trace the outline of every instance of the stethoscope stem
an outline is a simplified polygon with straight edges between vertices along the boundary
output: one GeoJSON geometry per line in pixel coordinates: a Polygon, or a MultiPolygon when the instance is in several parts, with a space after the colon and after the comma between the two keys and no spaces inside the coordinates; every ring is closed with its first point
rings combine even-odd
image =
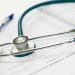
{"type": "Polygon", "coordinates": [[[41,38],[53,36],[61,35],[69,33],[75,32],[75,29],[71,29],[71,30],[65,32],[59,33],[48,35],[42,36],[31,38],[28,40],[32,40],[41,38]]]}
{"type": "MultiPolygon", "coordinates": [[[[26,52],[37,51],[43,49],[45,49],[51,47],[57,46],[65,44],[75,42],[73,41],[69,41],[61,43],[58,44],[50,45],[43,47],[31,49],[24,51],[18,53],[26,52]]],[[[14,54],[16,54],[15,52],[14,54]]]]}
{"type": "Polygon", "coordinates": [[[25,53],[33,51],[38,51],[39,50],[48,48],[61,45],[74,42],[75,41],[69,41],[61,43],[58,44],[50,45],[38,48],[29,49],[24,51],[20,51],[17,53],[5,54],[0,54],[0,56],[9,56],[18,54],[25,53]]]}
{"type": "MultiPolygon", "coordinates": [[[[19,41],[19,37],[14,39],[15,40],[15,43],[13,42],[13,43],[5,43],[5,44],[1,44],[0,47],[6,46],[6,45],[15,45],[16,48],[19,49],[18,52],[13,52],[9,54],[0,54],[0,56],[10,56],[10,55],[16,55],[16,54],[26,53],[27,52],[37,51],[42,49],[46,49],[46,48],[54,47],[54,46],[59,46],[59,45],[67,44],[67,43],[72,43],[72,42],[75,42],[75,39],[73,38],[73,40],[71,39],[71,40],[68,40],[63,42],[57,42],[57,43],[49,44],[49,45],[43,45],[43,46],[40,46],[38,45],[38,47],[37,47],[37,42],[35,40],[42,39],[42,38],[46,39],[47,41],[50,41],[50,39],[49,40],[47,40],[49,38],[54,36],[55,37],[55,36],[60,36],[64,34],[65,35],[65,34],[70,34],[72,33],[75,32],[75,29],[73,29],[67,32],[63,32],[63,33],[57,33],[58,34],[46,35],[46,36],[35,37],[35,38],[32,38],[28,40],[28,38],[26,36],[23,36],[23,37],[22,36],[20,37],[20,41],[19,41]],[[27,46],[32,44],[28,44],[28,42],[30,42],[30,41],[34,41],[35,44],[35,47],[32,48],[29,48],[29,46],[27,46]],[[23,50],[21,50],[23,46],[23,50]],[[25,41],[25,40],[27,40],[25,41]],[[20,41],[22,41],[20,42],[20,41]],[[22,38],[21,38],[22,37],[22,38]],[[23,38],[23,39],[22,38],[23,38]],[[24,39],[25,38],[25,39],[24,39]],[[16,40],[15,39],[16,39],[16,40]],[[22,39],[22,40],[21,39],[22,39]],[[23,41],[24,41],[24,42],[23,41]],[[16,45],[15,44],[16,44],[16,45]],[[25,50],[24,49],[25,49],[25,50]]],[[[43,41],[44,41],[44,40],[43,41]]],[[[52,41],[52,40],[51,40],[52,41]]],[[[41,42],[42,42],[42,41],[41,42]]],[[[40,43],[39,43],[40,44],[40,43]]]]}
{"type": "Polygon", "coordinates": [[[5,44],[0,44],[0,47],[12,44],[14,43],[3,43],[5,44]]]}

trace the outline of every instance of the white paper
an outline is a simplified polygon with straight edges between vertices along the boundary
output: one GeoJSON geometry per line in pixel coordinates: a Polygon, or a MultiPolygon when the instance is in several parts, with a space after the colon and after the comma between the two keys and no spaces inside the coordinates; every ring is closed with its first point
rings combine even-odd
{"type": "MultiPolygon", "coordinates": [[[[57,47],[53,47],[48,49],[44,49],[42,50],[36,51],[32,54],[26,57],[18,58],[17,58],[13,56],[12,56],[8,58],[5,58],[4,60],[8,61],[8,59],[9,59],[9,62],[3,62],[3,60],[2,58],[2,62],[0,59],[0,75],[43,75],[41,74],[46,75],[58,75],[56,74],[61,75],[59,74],[64,75],[62,74],[67,75],[75,75],[74,69],[75,69],[74,63],[75,63],[74,57],[75,57],[74,53],[75,53],[75,43],[69,43],[71,44],[67,44],[57,47]],[[72,55],[74,55],[74,56],[73,56],[69,58],[68,57],[72,55]],[[58,62],[62,60],[65,60],[59,63],[58,62]],[[13,62],[10,61],[13,59],[13,62]],[[53,64],[58,63],[55,65],[53,64]],[[54,65],[53,67],[51,66],[54,65]],[[66,54],[65,52],[66,50],[66,54]],[[14,61],[15,59],[15,63],[14,61]],[[72,60],[73,62],[71,62],[72,60]],[[69,59],[66,59],[67,58],[69,59]],[[18,62],[19,61],[21,62],[18,62]]],[[[33,18],[32,15],[29,17],[28,15],[28,18],[31,18],[33,19],[29,19],[29,22],[27,18],[26,20],[26,26],[25,23],[25,19],[23,23],[24,27],[23,26],[24,34],[28,36],[30,37],[28,38],[35,37],[43,35],[51,34],[61,32],[67,31],[73,28],[69,26],[65,23],[61,22],[57,20],[52,17],[50,17],[41,12],[37,9],[38,10],[35,10],[37,15],[33,15],[35,16],[33,18]]],[[[8,11],[10,14],[12,11],[16,14],[15,16],[15,20],[10,23],[1,33],[0,31],[0,44],[10,42],[12,42],[15,37],[17,37],[18,33],[17,35],[17,24],[18,18],[19,18],[21,13],[23,12],[25,8],[24,7],[26,6],[22,7],[23,4],[23,1],[18,3],[18,0],[15,4],[15,1],[9,2],[12,4],[8,11]],[[16,8],[18,11],[18,12],[16,12],[16,8]],[[18,6],[19,9],[17,9],[18,6]],[[20,10],[22,12],[19,12],[20,10]],[[11,11],[10,9],[11,7],[11,11]],[[21,9],[22,8],[22,11],[21,9]]],[[[7,12],[6,16],[8,14],[7,12]]],[[[65,16],[64,19],[66,16],[65,14],[65,16]]],[[[0,8],[1,10],[1,6],[0,8]]],[[[74,5],[73,6],[74,8],[74,5]]]]}

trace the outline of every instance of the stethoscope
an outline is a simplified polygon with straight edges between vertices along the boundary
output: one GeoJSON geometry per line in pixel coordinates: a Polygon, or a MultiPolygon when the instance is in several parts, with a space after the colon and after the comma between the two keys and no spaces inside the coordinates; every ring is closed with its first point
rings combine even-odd
{"type": "Polygon", "coordinates": [[[29,39],[31,38],[28,38],[28,36],[24,36],[22,28],[22,22],[24,17],[31,11],[40,7],[54,4],[65,3],[74,3],[75,1],[71,0],[57,0],[53,1],[49,1],[41,3],[38,4],[31,7],[25,11],[24,12],[21,16],[18,21],[18,37],[16,37],[13,41],[13,43],[11,43],[1,44],[0,47],[2,46],[11,45],[9,44],[14,44],[14,47],[18,50],[14,51],[16,50],[10,50],[10,52],[6,53],[2,52],[4,53],[0,53],[1,58],[2,57],[7,56],[12,56],[10,55],[17,57],[22,57],[32,54],[34,51],[46,48],[55,46],[60,45],[67,43],[75,42],[75,38],[72,39],[74,40],[69,40],[69,41],[56,44],[45,46],[37,48],[37,47],[36,43],[30,42],[32,40],[36,39],[49,37],[57,35],[68,34],[66,33],[71,33],[75,32],[75,29],[73,29],[69,31],[61,33],[54,34],[50,35],[41,36],[33,38],[29,39]]]}

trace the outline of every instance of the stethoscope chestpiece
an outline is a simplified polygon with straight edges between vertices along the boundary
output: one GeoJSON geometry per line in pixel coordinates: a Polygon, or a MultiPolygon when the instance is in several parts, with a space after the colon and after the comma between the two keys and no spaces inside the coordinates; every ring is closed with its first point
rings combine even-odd
{"type": "MultiPolygon", "coordinates": [[[[20,57],[21,57],[29,55],[33,53],[35,51],[23,52],[21,51],[26,51],[27,50],[35,47],[34,43],[29,42],[29,40],[27,36],[20,36],[16,38],[13,40],[13,43],[16,47],[18,51],[17,54],[16,54],[13,56],[20,57]],[[19,53],[20,52],[22,53],[19,53]]],[[[12,52],[13,52],[13,51],[12,50],[12,52]]]]}

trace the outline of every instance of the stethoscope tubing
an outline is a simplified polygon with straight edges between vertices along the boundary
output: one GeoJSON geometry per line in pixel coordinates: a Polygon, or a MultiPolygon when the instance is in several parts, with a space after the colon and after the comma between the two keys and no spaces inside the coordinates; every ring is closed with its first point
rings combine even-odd
{"type": "Polygon", "coordinates": [[[31,7],[25,11],[23,13],[19,19],[18,22],[18,34],[19,36],[23,36],[24,34],[23,35],[22,22],[23,20],[26,15],[33,10],[38,8],[44,6],[55,4],[66,3],[74,3],[75,1],[73,0],[55,0],[51,1],[48,1],[37,4],[31,7]]]}
{"type": "MultiPolygon", "coordinates": [[[[26,11],[24,11],[24,13],[21,15],[20,19],[18,20],[18,34],[19,36],[24,36],[24,34],[23,34],[23,30],[22,30],[22,21],[23,21],[23,19],[31,11],[42,6],[52,5],[52,4],[60,4],[60,3],[74,3],[75,1],[74,0],[55,0],[55,1],[47,1],[33,6],[26,10],[26,11]]],[[[2,55],[0,55],[0,56],[10,56],[10,55],[16,55],[16,54],[19,54],[24,52],[36,51],[36,50],[44,49],[44,48],[52,47],[57,45],[61,45],[66,43],[71,43],[71,42],[74,42],[74,40],[68,41],[67,42],[59,43],[59,44],[49,45],[49,46],[41,47],[41,48],[34,48],[34,49],[30,49],[25,51],[22,51],[17,53],[11,53],[11,54],[2,54],[2,55]]],[[[29,40],[37,39],[37,38],[47,37],[47,36],[55,36],[55,35],[66,34],[66,33],[70,33],[71,31],[68,31],[68,32],[63,32],[63,33],[53,34],[53,35],[40,36],[41,37],[29,38],[29,40]]],[[[0,46],[3,46],[8,44],[12,44],[12,43],[7,43],[0,46]]],[[[74,32],[75,32],[75,29],[74,32]]],[[[72,32],[73,32],[73,31],[72,32]]]]}

